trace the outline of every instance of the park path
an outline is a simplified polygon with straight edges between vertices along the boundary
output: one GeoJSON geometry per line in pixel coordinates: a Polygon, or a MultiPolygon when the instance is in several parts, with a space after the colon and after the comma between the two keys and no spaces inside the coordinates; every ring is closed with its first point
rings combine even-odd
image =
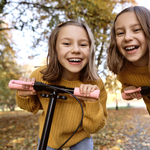
{"type": "Polygon", "coordinates": [[[129,108],[131,109],[108,110],[109,115],[108,118],[106,126],[97,134],[93,134],[93,140],[95,145],[95,149],[93,150],[150,150],[150,117],[146,109],[144,108],[129,108]]]}
{"type": "Polygon", "coordinates": [[[143,111],[138,111],[138,109],[133,109],[132,114],[131,113],[132,117],[130,115],[129,120],[127,120],[124,124],[124,129],[122,129],[125,137],[126,141],[124,141],[123,145],[123,149],[126,150],[150,150],[150,117],[147,112],[143,111]]]}
{"type": "MultiPolygon", "coordinates": [[[[94,146],[94,150],[150,150],[150,117],[146,109],[144,108],[127,108],[123,109],[119,108],[119,110],[109,109],[108,110],[108,117],[107,122],[105,127],[97,133],[92,135],[93,137],[94,146]]],[[[38,122],[39,114],[34,115],[30,113],[26,112],[1,112],[0,115],[0,150],[35,150],[37,146],[38,128],[38,122]]],[[[69,149],[65,149],[63,150],[67,150],[69,149]]]]}

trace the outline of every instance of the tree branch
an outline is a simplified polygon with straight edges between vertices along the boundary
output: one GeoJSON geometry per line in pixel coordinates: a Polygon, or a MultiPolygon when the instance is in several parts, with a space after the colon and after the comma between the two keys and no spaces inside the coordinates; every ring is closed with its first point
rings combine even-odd
{"type": "Polygon", "coordinates": [[[0,28],[0,31],[9,30],[14,29],[16,28],[0,28]]]}

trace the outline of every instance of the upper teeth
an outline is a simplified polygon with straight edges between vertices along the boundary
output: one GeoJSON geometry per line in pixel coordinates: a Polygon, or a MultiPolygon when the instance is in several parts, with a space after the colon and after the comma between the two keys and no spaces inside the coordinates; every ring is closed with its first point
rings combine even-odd
{"type": "Polygon", "coordinates": [[[81,61],[81,59],[75,58],[71,59],[68,60],[70,61],[81,61]]]}
{"type": "Polygon", "coordinates": [[[136,46],[129,46],[131,47],[126,47],[126,50],[130,50],[136,48],[136,46]]]}

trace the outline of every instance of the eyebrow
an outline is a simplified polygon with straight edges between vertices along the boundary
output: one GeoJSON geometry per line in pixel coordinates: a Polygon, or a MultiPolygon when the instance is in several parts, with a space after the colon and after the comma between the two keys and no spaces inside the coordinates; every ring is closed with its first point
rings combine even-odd
{"type": "MultiPolygon", "coordinates": [[[[66,40],[64,39],[68,40],[72,40],[70,39],[72,38],[64,37],[61,39],[59,40],[66,40]]],[[[84,38],[81,38],[80,41],[85,41],[89,42],[89,40],[84,38]]]]}
{"type": "Polygon", "coordinates": [[[62,40],[67,39],[65,40],[70,40],[70,38],[64,37],[59,40],[62,40]]]}
{"type": "MultiPolygon", "coordinates": [[[[141,25],[139,23],[137,24],[138,23],[131,25],[131,27],[140,26],[141,28],[141,25]]],[[[115,29],[115,31],[118,30],[124,29],[122,28],[124,27],[119,27],[115,29]]]]}

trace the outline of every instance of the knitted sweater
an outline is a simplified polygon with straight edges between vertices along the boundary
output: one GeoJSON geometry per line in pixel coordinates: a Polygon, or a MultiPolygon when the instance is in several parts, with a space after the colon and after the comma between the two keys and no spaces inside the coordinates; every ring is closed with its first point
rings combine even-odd
{"type": "MultiPolygon", "coordinates": [[[[127,86],[132,86],[130,85],[137,87],[146,86],[150,86],[150,74],[148,70],[148,66],[141,67],[137,67],[128,62],[128,63],[124,69],[117,75],[117,79],[122,83],[122,93],[127,86]]],[[[148,95],[144,96],[143,95],[143,99],[146,105],[147,109],[150,115],[150,99],[146,96],[148,95]]]]}
{"type": "MultiPolygon", "coordinates": [[[[51,128],[50,134],[47,145],[52,148],[57,149],[69,138],[76,129],[80,122],[82,116],[81,107],[76,99],[66,93],[67,94],[62,94],[66,96],[67,96],[67,100],[65,100],[57,99],[51,128]]],[[[69,147],[74,145],[75,144],[88,137],[90,137],[90,134],[96,133],[98,131],[102,128],[103,128],[105,124],[105,120],[107,116],[106,102],[107,96],[104,86],[103,82],[100,78],[100,80],[94,81],[87,84],[99,85],[98,86],[100,90],[100,98],[94,102],[84,101],[80,100],[83,107],[84,113],[82,125],[80,127],[73,137],[63,146],[65,147],[69,147]]],[[[42,109],[43,111],[39,119],[39,138],[41,138],[42,133],[46,115],[47,109],[49,102],[50,98],[44,98],[39,95],[44,91],[41,92],[37,92],[37,95],[35,96],[22,97],[17,94],[16,93],[16,97],[17,105],[21,108],[30,112],[34,113],[34,114],[38,112],[38,110],[42,109]]],[[[72,81],[70,81],[66,80],[62,78],[61,81],[54,83],[57,85],[68,87],[70,88],[79,87],[79,85],[84,83],[78,80],[72,81]]],[[[43,69],[43,67],[40,67],[31,74],[30,78],[35,77],[37,82],[42,82],[46,84],[51,84],[42,79],[42,75],[39,71],[43,69]]]]}

